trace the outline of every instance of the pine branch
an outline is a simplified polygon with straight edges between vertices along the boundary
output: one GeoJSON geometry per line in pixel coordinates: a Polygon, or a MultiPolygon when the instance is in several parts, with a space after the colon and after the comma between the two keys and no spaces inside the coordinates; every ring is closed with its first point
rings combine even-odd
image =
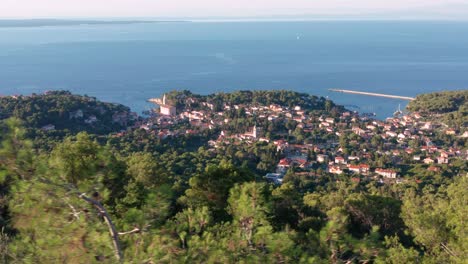
{"type": "Polygon", "coordinates": [[[87,202],[92,205],[98,210],[105,221],[109,229],[109,232],[111,236],[114,249],[114,254],[116,258],[119,262],[123,262],[123,254],[120,246],[120,242],[117,230],[110,216],[104,206],[100,202],[95,200],[88,197],[85,193],[79,192],[75,186],[71,184],[61,184],[55,183],[45,178],[41,177],[39,180],[44,183],[47,184],[62,188],[66,190],[70,193],[87,202]]]}
{"type": "Polygon", "coordinates": [[[119,262],[122,262],[123,258],[123,256],[118,235],[118,233],[115,226],[112,221],[110,216],[105,208],[100,202],[87,197],[85,193],[81,193],[78,197],[93,205],[96,209],[98,209],[105,221],[108,226],[110,235],[111,235],[114,247],[114,253],[116,257],[119,262]]]}

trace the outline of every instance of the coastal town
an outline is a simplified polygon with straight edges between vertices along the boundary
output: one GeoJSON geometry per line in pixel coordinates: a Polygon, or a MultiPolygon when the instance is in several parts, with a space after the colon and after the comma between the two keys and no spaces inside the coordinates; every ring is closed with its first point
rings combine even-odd
{"type": "MultiPolygon", "coordinates": [[[[210,150],[223,153],[227,146],[264,144],[275,146],[279,159],[275,167],[264,176],[268,180],[280,185],[288,172],[307,177],[313,177],[326,173],[338,175],[347,175],[357,182],[364,180],[375,180],[381,183],[400,183],[413,180],[403,176],[409,173],[403,169],[411,164],[415,165],[419,164],[429,172],[441,172],[450,166],[451,162],[458,160],[464,161],[468,160],[468,152],[454,145],[444,144],[439,140],[435,141],[434,137],[439,134],[449,138],[467,140],[468,131],[449,127],[441,122],[435,122],[420,113],[404,113],[400,111],[385,120],[376,120],[352,111],[310,111],[298,105],[292,107],[276,104],[238,104],[226,103],[216,106],[205,99],[201,99],[194,96],[185,96],[182,100],[182,107],[178,108],[164,94],[162,98],[151,99],[158,107],[151,113],[151,117],[137,122],[135,128],[142,129],[162,139],[184,135],[195,135],[209,131],[214,137],[206,143],[210,150]],[[228,128],[240,117],[251,120],[254,124],[238,132],[228,128]],[[233,112],[240,115],[233,117],[233,112]],[[282,124],[277,126],[271,124],[282,124]]],[[[124,132],[115,135],[121,136],[124,132]]]]}
{"type": "MultiPolygon", "coordinates": [[[[214,101],[207,97],[177,92],[169,100],[167,95],[149,100],[156,106],[147,116],[141,117],[129,110],[107,113],[102,105],[91,110],[78,109],[68,113],[68,119],[72,122],[81,122],[90,127],[100,124],[102,116],[109,114],[111,118],[110,122],[124,128],[111,136],[118,138],[134,130],[141,130],[161,140],[186,136],[206,135],[208,140],[203,143],[208,150],[218,153],[224,153],[229,146],[270,146],[274,151],[275,160],[257,171],[266,172],[263,178],[276,184],[281,184],[286,174],[291,174],[300,177],[316,177],[328,174],[351,177],[354,182],[375,180],[381,183],[400,183],[420,180],[403,177],[412,174],[407,169],[409,165],[418,165],[429,173],[440,173],[450,167],[452,162],[468,160],[468,150],[451,143],[461,140],[465,143],[468,138],[466,127],[459,128],[451,127],[422,113],[397,111],[394,116],[383,120],[372,119],[367,115],[335,106],[327,105],[325,110],[319,110],[308,107],[314,104],[304,97],[303,105],[291,105],[252,103],[235,103],[227,101],[214,101]]],[[[46,124],[40,128],[45,132],[55,132],[56,124],[46,124]]],[[[12,100],[26,97],[11,96],[12,100]]],[[[322,104],[331,104],[320,98],[322,104]]],[[[257,157],[258,162],[262,161],[262,157],[257,157]]]]}

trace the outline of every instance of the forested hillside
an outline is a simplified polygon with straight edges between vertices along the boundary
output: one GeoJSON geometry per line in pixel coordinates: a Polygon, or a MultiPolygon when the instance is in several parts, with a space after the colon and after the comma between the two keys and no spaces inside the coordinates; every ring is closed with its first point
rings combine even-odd
{"type": "MultiPolygon", "coordinates": [[[[449,164],[417,164],[412,155],[396,154],[388,150],[389,144],[408,150],[394,138],[382,138],[376,128],[372,139],[361,138],[350,128],[372,124],[367,118],[359,119],[327,100],[295,93],[259,92],[253,97],[246,92],[201,96],[182,91],[168,95],[171,100],[201,105],[196,112],[218,102],[220,108],[238,104],[241,108],[259,101],[261,105],[279,104],[283,109],[300,107],[294,113],[303,112],[311,122],[288,120],[287,113],[278,112],[275,120],[262,119],[266,126],[271,125],[270,135],[257,140],[252,134],[246,139],[228,138],[230,122],[238,124],[248,117],[258,124],[255,115],[233,115],[228,122],[221,121],[218,128],[201,130],[197,121],[159,116],[145,120],[157,127],[149,129],[148,124],[128,128],[127,132],[101,135],[90,132],[79,132],[59,140],[49,148],[46,135],[40,139],[29,138],[27,131],[58,119],[70,122],[68,112],[83,109],[85,116],[97,107],[104,107],[106,111],[128,111],[126,107],[103,104],[87,97],[74,97],[65,102],[52,99],[70,95],[60,93],[39,99],[5,99],[9,106],[1,106],[3,115],[0,121],[0,262],[6,263],[344,263],[465,263],[468,256],[468,205],[466,200],[468,187],[465,139],[445,134],[435,141],[446,153],[456,143],[460,149],[454,150],[449,164]],[[399,166],[399,179],[389,179],[373,174],[358,175],[347,169],[342,174],[333,174],[326,163],[315,162],[318,158],[333,153],[338,157],[347,157],[351,166],[364,162],[379,167],[399,166]],[[261,173],[298,155],[311,163],[288,167],[281,184],[270,182],[261,173]],[[312,147],[306,154],[281,149],[279,144],[288,140],[297,148],[312,147]],[[332,134],[318,125],[325,123],[319,119],[339,122],[332,134]],[[317,124],[304,133],[299,124],[317,124]],[[230,140],[228,145],[213,144],[214,140],[230,140]]],[[[430,156],[416,148],[431,134],[427,133],[411,141],[414,154],[430,156]]],[[[204,115],[211,118],[220,114],[206,111],[204,115]]],[[[81,128],[74,123],[66,123],[76,130],[81,128]]]]}
{"type": "Polygon", "coordinates": [[[11,117],[19,118],[24,121],[27,128],[49,130],[66,130],[75,133],[81,131],[85,131],[98,134],[104,134],[119,130],[125,127],[130,118],[130,109],[122,105],[101,102],[92,97],[84,96],[74,95],[66,91],[53,91],[43,94],[35,94],[27,96],[12,96],[0,97],[0,119],[5,119],[11,117]]]}
{"type": "Polygon", "coordinates": [[[319,97],[312,95],[285,90],[275,90],[267,91],[263,90],[245,91],[237,91],[230,93],[217,93],[204,96],[194,94],[189,91],[185,90],[183,91],[173,91],[167,94],[169,100],[179,107],[183,107],[186,103],[186,98],[192,97],[212,105],[214,109],[222,110],[223,104],[234,105],[269,105],[273,104],[290,107],[297,106],[310,110],[322,110],[326,109],[330,110],[334,107],[343,111],[344,107],[334,104],[334,102],[323,97],[319,97]]]}
{"type": "Polygon", "coordinates": [[[463,90],[459,91],[448,91],[431,93],[418,95],[415,100],[411,101],[407,108],[411,111],[416,111],[436,113],[447,113],[451,112],[462,111],[466,114],[468,110],[468,90],[463,90]]]}

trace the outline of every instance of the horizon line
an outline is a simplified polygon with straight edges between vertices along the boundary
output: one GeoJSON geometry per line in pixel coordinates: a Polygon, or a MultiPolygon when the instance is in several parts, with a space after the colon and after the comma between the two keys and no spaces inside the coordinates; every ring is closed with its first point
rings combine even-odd
{"type": "Polygon", "coordinates": [[[129,16],[109,17],[103,16],[87,17],[83,16],[71,17],[61,17],[52,16],[48,17],[0,17],[0,21],[13,20],[58,20],[62,21],[83,20],[114,21],[118,20],[123,21],[133,20],[136,21],[158,22],[159,21],[164,22],[168,21],[199,22],[296,22],[319,21],[395,21],[422,22],[426,21],[441,22],[468,22],[468,18],[434,17],[411,17],[389,18],[385,17],[381,18],[375,17],[345,17],[341,18],[337,17],[299,17],[301,16],[293,17],[269,16],[247,17],[175,17],[149,17],[141,16],[135,17],[129,16]]]}

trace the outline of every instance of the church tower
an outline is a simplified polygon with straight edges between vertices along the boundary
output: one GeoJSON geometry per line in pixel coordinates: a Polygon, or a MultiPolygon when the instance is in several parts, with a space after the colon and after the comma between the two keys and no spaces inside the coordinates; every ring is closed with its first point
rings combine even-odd
{"type": "Polygon", "coordinates": [[[161,114],[171,116],[176,116],[176,107],[170,104],[167,104],[166,95],[165,93],[162,100],[162,104],[160,106],[160,110],[161,114]]]}

